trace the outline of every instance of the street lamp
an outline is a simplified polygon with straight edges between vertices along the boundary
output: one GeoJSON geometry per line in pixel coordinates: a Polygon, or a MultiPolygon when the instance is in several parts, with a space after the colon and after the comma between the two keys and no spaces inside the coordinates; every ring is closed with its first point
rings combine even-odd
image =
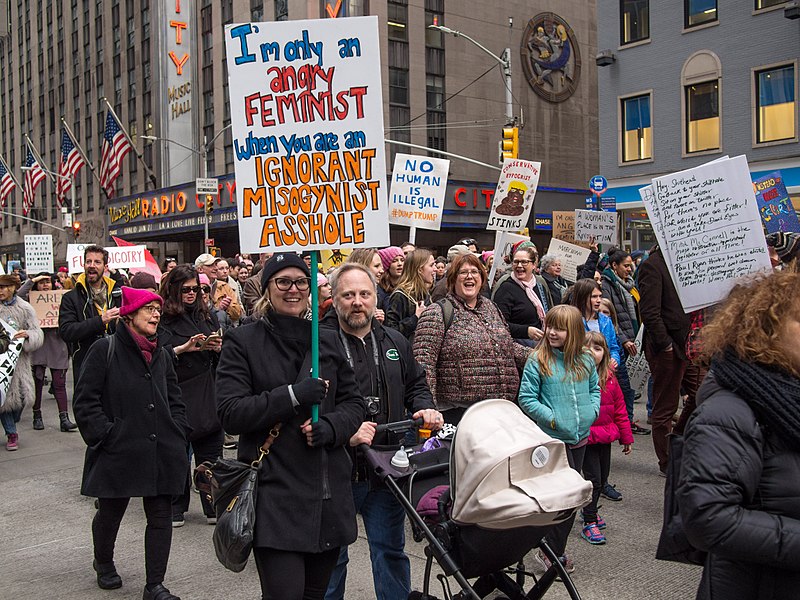
{"type": "MultiPolygon", "coordinates": [[[[141,139],[151,141],[159,141],[171,143],[183,148],[201,157],[203,166],[202,171],[203,171],[202,178],[208,178],[208,169],[207,158],[209,150],[213,147],[214,143],[219,136],[232,126],[229,124],[219,131],[210,141],[206,141],[206,135],[203,136],[203,144],[200,150],[193,148],[175,140],[167,138],[163,138],[155,136],[145,135],[140,136],[141,139]]],[[[204,209],[204,242],[208,239],[209,233],[208,213],[204,209]]]]}
{"type": "MultiPolygon", "coordinates": [[[[71,184],[70,189],[70,207],[69,211],[71,218],[70,226],[72,226],[75,222],[76,201],[75,192],[75,180],[74,176],[69,177],[49,170],[44,168],[39,165],[38,168],[42,170],[43,172],[59,179],[70,181],[71,184]]],[[[35,168],[32,166],[20,166],[22,171],[29,171],[35,168]]],[[[73,241],[76,242],[77,238],[74,228],[70,227],[73,234],[73,241]]]]}

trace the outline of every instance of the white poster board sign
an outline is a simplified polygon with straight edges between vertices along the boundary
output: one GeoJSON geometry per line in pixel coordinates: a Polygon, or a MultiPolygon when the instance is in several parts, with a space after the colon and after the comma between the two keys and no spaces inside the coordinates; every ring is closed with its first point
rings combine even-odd
{"type": "MultiPolygon", "coordinates": [[[[13,340],[13,338],[6,352],[0,354],[0,407],[4,404],[16,366],[17,362],[22,350],[23,343],[23,339],[13,340]]],[[[0,318],[0,325],[6,332],[11,340],[17,330],[4,320],[0,318]]]]}
{"type": "Polygon", "coordinates": [[[617,244],[617,217],[616,213],[610,212],[575,209],[575,241],[589,241],[593,238],[596,243],[617,244]]]}
{"type": "Polygon", "coordinates": [[[486,229],[498,231],[516,231],[524,229],[527,225],[530,213],[532,209],[540,175],[541,163],[517,159],[505,159],[503,163],[486,229]]]}
{"type": "MultiPolygon", "coordinates": [[[[146,246],[142,245],[134,245],[136,246],[110,247],[104,248],[109,254],[109,258],[108,267],[116,269],[123,268],[127,269],[132,268],[141,268],[145,266],[145,256],[146,246]]],[[[84,271],[83,261],[85,247],[91,244],[68,244],[67,249],[67,261],[68,269],[70,274],[80,273],[84,271]]]]}
{"type": "Polygon", "coordinates": [[[741,156],[730,159],[717,161],[675,174],[653,179],[653,201],[657,206],[663,245],[667,250],[664,257],[671,265],[670,272],[684,310],[688,312],[717,303],[725,298],[737,279],[761,271],[769,271],[771,267],[762,224],[746,158],[741,156]]]}
{"type": "Polygon", "coordinates": [[[629,356],[626,363],[628,373],[631,387],[635,393],[642,393],[644,396],[647,383],[650,376],[650,369],[644,353],[643,346],[644,325],[642,325],[637,334],[635,341],[635,345],[638,353],[634,356],[629,356]]]}
{"type": "Polygon", "coordinates": [[[511,267],[504,262],[504,257],[510,254],[512,247],[519,242],[530,241],[529,237],[522,235],[501,231],[496,231],[495,238],[494,249],[493,254],[494,258],[489,275],[490,287],[494,281],[497,271],[504,272],[511,267]]]}
{"type": "Polygon", "coordinates": [[[240,246],[242,252],[299,251],[362,247],[381,247],[389,244],[388,213],[378,17],[368,17],[233,24],[225,27],[240,246]]]}
{"type": "Polygon", "coordinates": [[[392,174],[391,190],[389,196],[389,220],[390,224],[440,231],[450,160],[403,154],[398,153],[395,158],[392,174]]]}
{"type": "Polygon", "coordinates": [[[560,260],[561,264],[561,276],[569,282],[575,282],[577,278],[577,269],[586,263],[590,254],[590,250],[570,243],[562,240],[552,239],[546,254],[554,256],[560,260]]]}
{"type": "Polygon", "coordinates": [[[53,236],[48,233],[43,235],[24,235],[25,260],[26,270],[28,274],[36,274],[44,271],[50,273],[54,273],[53,240],[53,236]]]}

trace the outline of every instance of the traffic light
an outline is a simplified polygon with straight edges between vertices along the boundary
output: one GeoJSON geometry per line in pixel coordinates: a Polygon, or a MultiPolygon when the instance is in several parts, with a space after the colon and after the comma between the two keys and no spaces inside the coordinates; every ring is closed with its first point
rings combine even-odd
{"type": "Polygon", "coordinates": [[[518,131],[517,127],[510,126],[508,127],[504,127],[502,131],[501,154],[502,159],[513,159],[518,158],[519,150],[518,131]]]}
{"type": "Polygon", "coordinates": [[[210,194],[207,194],[205,200],[205,213],[208,214],[212,213],[214,209],[214,196],[210,194]]]}
{"type": "Polygon", "coordinates": [[[74,221],[72,226],[74,238],[76,239],[79,237],[81,229],[81,225],[80,221],[74,221]]]}

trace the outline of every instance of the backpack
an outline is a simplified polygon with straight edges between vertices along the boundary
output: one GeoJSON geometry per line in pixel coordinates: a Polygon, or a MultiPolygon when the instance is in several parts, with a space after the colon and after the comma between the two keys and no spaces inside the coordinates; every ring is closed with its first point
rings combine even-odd
{"type": "Polygon", "coordinates": [[[437,301],[441,308],[442,309],[444,326],[444,333],[446,333],[452,323],[454,316],[454,312],[455,308],[451,301],[446,298],[444,298],[437,301]]]}

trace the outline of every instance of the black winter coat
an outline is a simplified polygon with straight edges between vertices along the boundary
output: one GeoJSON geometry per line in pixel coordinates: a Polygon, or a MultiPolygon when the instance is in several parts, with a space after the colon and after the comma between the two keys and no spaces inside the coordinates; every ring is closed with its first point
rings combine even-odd
{"type": "Polygon", "coordinates": [[[103,498],[142,497],[182,494],[189,465],[186,449],[188,425],[170,353],[158,346],[149,365],[145,364],[144,356],[124,324],[117,327],[113,352],[109,363],[108,350],[110,338],[104,338],[91,347],[84,361],[84,368],[77,383],[73,406],[76,421],[87,447],[81,491],[84,495],[103,498]]]}
{"type": "Polygon", "coordinates": [[[601,283],[603,297],[609,299],[613,303],[617,317],[618,325],[617,329],[618,333],[618,340],[620,347],[625,343],[629,341],[635,341],[636,337],[636,331],[630,314],[628,308],[627,299],[621,294],[630,294],[626,289],[620,289],[607,273],[603,273],[601,283]]]}
{"type": "Polygon", "coordinates": [[[745,401],[733,392],[719,387],[710,373],[698,392],[698,407],[691,416],[686,429],[678,501],[687,537],[698,549],[709,551],[697,597],[703,600],[784,600],[797,597],[800,589],[800,453],[790,449],[765,426],[759,424],[753,411],[745,401]]]}
{"type": "Polygon", "coordinates": [[[238,456],[240,460],[249,462],[255,459],[271,428],[281,422],[283,428],[261,465],[254,546],[288,551],[318,553],[350,544],[356,539],[357,530],[351,484],[351,461],[345,448],[365,418],[363,399],[358,390],[353,371],[347,363],[343,348],[334,332],[321,328],[319,338],[319,376],[330,381],[327,395],[318,413],[331,424],[335,434],[334,445],[324,448],[310,448],[300,427],[310,416],[310,409],[293,407],[288,386],[309,376],[310,364],[311,322],[302,319],[269,314],[269,321],[262,319],[227,332],[217,371],[217,391],[218,413],[226,433],[239,434],[238,456]]]}
{"type": "MultiPolygon", "coordinates": [[[[499,284],[494,293],[492,299],[500,310],[508,325],[512,338],[527,340],[529,326],[544,330],[544,325],[534,305],[528,297],[525,290],[509,276],[499,284]]],[[[553,301],[546,283],[541,277],[537,277],[536,291],[543,303],[545,314],[553,305],[553,301]]]]}
{"type": "MultiPolygon", "coordinates": [[[[62,297],[59,314],[59,333],[61,337],[68,345],[72,356],[74,377],[76,382],[80,374],[81,366],[92,344],[101,339],[107,334],[113,334],[116,328],[116,323],[112,320],[106,327],[97,311],[86,288],[85,275],[79,275],[75,287],[62,297]]],[[[121,306],[121,285],[118,281],[105,276],[108,291],[107,308],[117,308],[121,306]]]]}
{"type": "Polygon", "coordinates": [[[685,346],[690,328],[690,317],[684,311],[660,249],[657,249],[650,253],[649,258],[642,262],[638,270],[638,286],[640,293],[639,311],[645,328],[644,339],[656,354],[672,349],[680,359],[686,360],[685,346]]]}
{"type": "MultiPolygon", "coordinates": [[[[395,290],[388,297],[385,302],[385,318],[384,325],[397,331],[404,335],[407,339],[413,340],[413,336],[418,323],[418,318],[416,314],[416,304],[411,297],[399,290],[395,290]]],[[[430,295],[424,301],[427,306],[431,303],[430,295]]]]}

